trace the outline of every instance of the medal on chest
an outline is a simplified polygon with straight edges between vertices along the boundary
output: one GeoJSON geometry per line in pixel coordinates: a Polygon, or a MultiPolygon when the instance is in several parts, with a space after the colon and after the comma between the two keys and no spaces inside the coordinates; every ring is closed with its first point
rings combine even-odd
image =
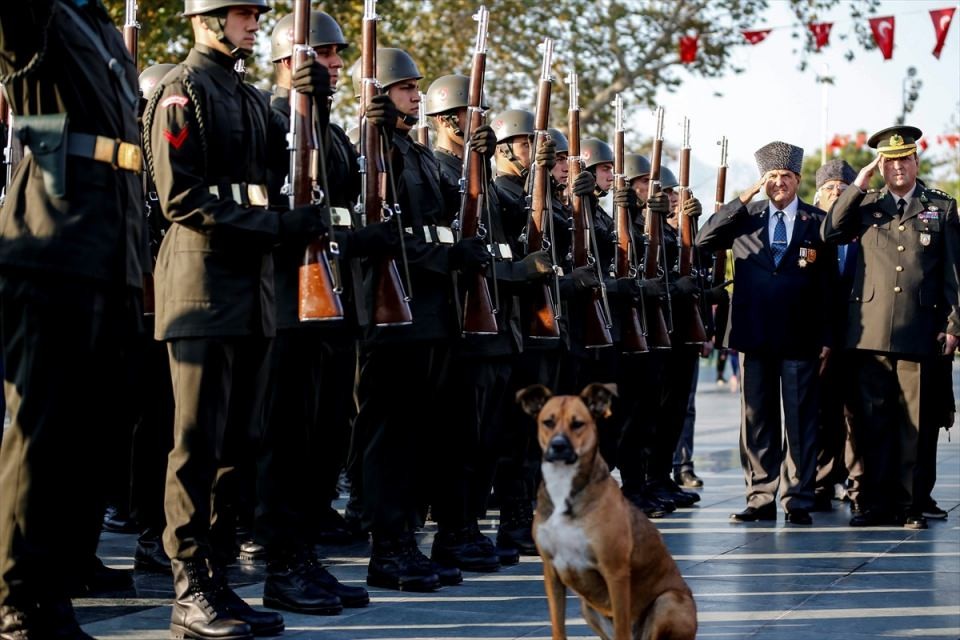
{"type": "Polygon", "coordinates": [[[802,247],[799,250],[799,256],[798,265],[800,268],[804,268],[816,261],[817,255],[817,250],[812,248],[802,247]]]}

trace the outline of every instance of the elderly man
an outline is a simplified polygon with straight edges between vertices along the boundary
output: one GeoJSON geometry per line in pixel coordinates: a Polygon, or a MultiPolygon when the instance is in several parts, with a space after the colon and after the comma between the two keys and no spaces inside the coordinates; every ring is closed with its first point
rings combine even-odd
{"type": "Polygon", "coordinates": [[[916,152],[920,129],[901,125],[876,132],[867,142],[879,155],[859,172],[851,187],[842,194],[823,223],[822,236],[829,243],[847,243],[857,238],[860,249],[856,262],[846,328],[846,347],[852,349],[857,377],[857,438],[865,467],[859,503],[863,511],[852,518],[851,526],[901,524],[907,528],[920,529],[927,527],[921,506],[915,502],[914,481],[919,441],[924,430],[938,428],[921,408],[929,405],[929,383],[936,378],[938,355],[955,353],[960,332],[960,307],[958,301],[960,250],[960,229],[955,201],[943,193],[922,187],[917,180],[919,162],[916,152]],[[868,183],[879,166],[886,185],[882,190],[868,190],[868,183]]]}
{"type": "Polygon", "coordinates": [[[783,142],[773,142],[759,149],[755,155],[762,178],[751,189],[724,206],[706,222],[696,243],[704,251],[732,248],[735,262],[729,346],[742,354],[741,456],[747,488],[747,508],[730,516],[735,523],[777,519],[775,501],[778,490],[787,522],[804,526],[813,523],[808,511],[813,507],[816,460],[817,409],[819,402],[819,375],[832,346],[830,314],[834,285],[833,250],[826,251],[818,230],[824,214],[796,197],[804,150],[783,142]],[[770,200],[750,202],[763,189],[770,200]],[[785,420],[781,426],[781,405],[785,420]]]}
{"type": "MultiPolygon", "coordinates": [[[[839,353],[834,353],[824,374],[818,437],[817,472],[814,511],[831,511],[833,497],[849,497],[856,510],[861,470],[849,422],[852,418],[849,385],[842,384],[849,372],[849,362],[839,353]],[[851,484],[848,492],[845,485],[848,480],[851,484]]],[[[816,190],[813,204],[826,212],[856,177],[856,171],[843,159],[834,159],[821,166],[816,173],[816,190]]],[[[837,247],[837,269],[839,280],[835,321],[836,335],[842,334],[846,323],[846,301],[850,292],[857,251],[857,242],[852,242],[837,247]]]]}

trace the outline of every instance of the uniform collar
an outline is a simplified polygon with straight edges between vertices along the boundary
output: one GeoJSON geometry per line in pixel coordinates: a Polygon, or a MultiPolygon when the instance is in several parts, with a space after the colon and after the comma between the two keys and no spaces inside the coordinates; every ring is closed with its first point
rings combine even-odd
{"type": "Polygon", "coordinates": [[[220,51],[203,44],[197,43],[189,53],[187,59],[189,65],[208,70],[212,78],[221,86],[232,93],[240,83],[240,79],[234,68],[236,61],[233,57],[220,51]]]}

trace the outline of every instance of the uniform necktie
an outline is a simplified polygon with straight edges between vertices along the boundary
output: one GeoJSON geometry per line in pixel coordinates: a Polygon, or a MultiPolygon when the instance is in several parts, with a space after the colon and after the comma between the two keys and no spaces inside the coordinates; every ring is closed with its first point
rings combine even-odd
{"type": "Polygon", "coordinates": [[[903,216],[905,209],[906,201],[902,198],[901,197],[898,201],[898,214],[901,218],[903,216]]]}
{"type": "Polygon", "coordinates": [[[848,246],[846,245],[838,245],[838,258],[839,271],[842,275],[845,270],[845,264],[848,246]]]}
{"type": "Polygon", "coordinates": [[[778,266],[787,249],[787,239],[786,226],[784,220],[784,213],[778,210],[776,213],[777,220],[774,231],[772,243],[771,242],[775,264],[778,266]]]}

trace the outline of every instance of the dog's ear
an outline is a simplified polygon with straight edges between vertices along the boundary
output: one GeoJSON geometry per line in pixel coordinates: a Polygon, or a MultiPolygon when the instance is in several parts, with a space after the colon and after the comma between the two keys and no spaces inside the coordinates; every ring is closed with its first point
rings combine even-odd
{"type": "Polygon", "coordinates": [[[605,418],[611,415],[611,409],[612,399],[617,396],[617,385],[612,383],[605,384],[595,383],[591,383],[582,390],[580,397],[595,419],[605,418]]]}
{"type": "Polygon", "coordinates": [[[552,397],[552,393],[546,386],[537,384],[528,387],[517,392],[516,396],[516,400],[524,412],[531,416],[536,417],[549,398],[552,397]]]}

